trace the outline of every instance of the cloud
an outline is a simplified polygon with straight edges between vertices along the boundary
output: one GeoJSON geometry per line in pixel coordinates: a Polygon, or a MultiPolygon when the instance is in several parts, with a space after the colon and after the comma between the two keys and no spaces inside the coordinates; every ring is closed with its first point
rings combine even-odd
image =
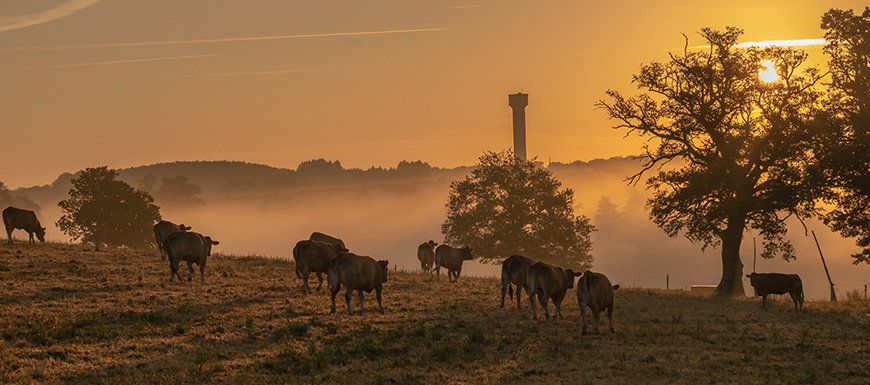
{"type": "Polygon", "coordinates": [[[76,67],[95,66],[117,64],[147,62],[158,61],[177,60],[199,58],[219,56],[215,54],[205,54],[203,55],[173,56],[171,57],[160,57],[120,60],[96,62],[79,63],[55,65],[37,67],[42,69],[53,68],[65,68],[76,67]]]}
{"type": "Polygon", "coordinates": [[[784,47],[809,46],[822,46],[827,45],[827,41],[824,39],[814,38],[816,39],[804,39],[782,40],[770,40],[754,42],[746,42],[737,44],[736,47],[747,48],[751,47],[764,48],[777,46],[784,47]]]}
{"type": "Polygon", "coordinates": [[[60,5],[44,12],[32,14],[10,17],[6,17],[0,18],[0,31],[4,31],[17,29],[48,22],[59,19],[98,3],[101,0],[70,0],[60,5]]]}
{"type": "Polygon", "coordinates": [[[0,48],[0,52],[40,51],[99,48],[128,47],[157,46],[236,42],[291,39],[333,37],[356,36],[413,33],[441,31],[447,30],[444,28],[427,28],[423,29],[384,30],[376,31],[349,32],[308,34],[282,35],[226,38],[186,40],[160,41],[83,44],[41,46],[17,47],[10,47],[0,48]]]}
{"type": "Polygon", "coordinates": [[[239,72],[215,73],[204,73],[182,74],[178,74],[158,76],[160,78],[198,78],[221,77],[248,76],[282,74],[292,73],[315,72],[343,69],[336,67],[327,67],[325,68],[295,69],[263,71],[239,72]]]}

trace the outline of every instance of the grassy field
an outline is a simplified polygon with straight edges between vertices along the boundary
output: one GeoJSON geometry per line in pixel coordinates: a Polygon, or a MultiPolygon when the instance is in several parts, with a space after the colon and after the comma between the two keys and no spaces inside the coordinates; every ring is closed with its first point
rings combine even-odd
{"type": "Polygon", "coordinates": [[[563,321],[531,320],[526,310],[499,309],[499,283],[493,279],[462,277],[458,283],[436,282],[423,274],[391,272],[384,293],[387,315],[377,313],[373,294],[364,313],[347,316],[343,302],[338,304],[339,315],[328,315],[329,299],[325,292],[303,295],[290,262],[254,257],[212,256],[207,267],[206,283],[168,282],[168,266],[153,252],[91,251],[76,245],[45,244],[4,246],[0,246],[0,383],[462,383],[614,383],[618,384],[723,383],[851,383],[870,384],[870,302],[808,303],[803,313],[795,313],[788,302],[778,302],[764,312],[758,300],[730,300],[691,297],[681,293],[623,288],[616,293],[615,334],[581,336],[579,314],[574,291],[566,298],[563,321]]]}

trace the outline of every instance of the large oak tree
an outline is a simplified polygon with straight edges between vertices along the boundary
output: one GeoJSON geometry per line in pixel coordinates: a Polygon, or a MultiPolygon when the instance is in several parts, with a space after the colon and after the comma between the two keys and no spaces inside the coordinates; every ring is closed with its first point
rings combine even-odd
{"type": "Polygon", "coordinates": [[[815,68],[798,71],[808,56],[802,52],[784,48],[746,49],[735,47],[742,30],[730,27],[723,31],[702,28],[701,35],[709,46],[699,49],[685,48],[681,54],[671,54],[668,61],[645,64],[633,80],[642,93],[628,98],[615,91],[608,91],[609,98],[597,104],[619,123],[615,127],[645,139],[642,170],[628,179],[634,184],[645,178],[654,195],[647,201],[652,220],[672,237],[683,233],[690,241],[721,248],[722,274],[717,290],[720,294],[743,295],[743,265],[738,252],[747,227],[757,230],[764,239],[763,257],[794,258],[794,249],[784,236],[787,230],[785,219],[792,214],[804,217],[816,214],[813,203],[819,190],[806,181],[811,157],[812,131],[809,126],[819,111],[821,95],[815,86],[822,76],[815,68]],[[780,78],[777,82],[765,83],[759,76],[763,59],[772,61],[780,78]]]}

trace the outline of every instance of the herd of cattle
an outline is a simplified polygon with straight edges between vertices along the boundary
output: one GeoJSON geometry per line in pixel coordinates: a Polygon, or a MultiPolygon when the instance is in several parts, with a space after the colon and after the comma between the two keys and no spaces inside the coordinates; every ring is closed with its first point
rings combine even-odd
{"type": "MultiPolygon", "coordinates": [[[[502,261],[501,307],[503,308],[506,294],[512,299],[516,290],[517,307],[521,309],[521,294],[524,289],[529,297],[529,310],[533,318],[537,318],[535,300],[543,307],[546,318],[551,318],[547,305],[551,299],[555,307],[554,318],[562,318],[561,305],[568,290],[573,288],[578,276],[576,294],[583,321],[583,333],[586,334],[586,310],[590,308],[594,322],[594,330],[598,332],[599,314],[606,310],[611,333],[613,329],[614,292],[620,285],[612,285],[606,275],[589,271],[581,273],[539,262],[517,254],[502,261]]],[[[327,276],[328,286],[331,297],[331,313],[336,311],[335,297],[344,285],[348,313],[352,315],[351,295],[353,291],[359,292],[360,310],[364,309],[364,292],[375,291],[380,311],[384,312],[382,301],[383,283],[387,281],[388,261],[351,253],[341,239],[314,231],[308,239],[297,242],[291,251],[296,267],[295,273],[302,281],[302,289],[307,293],[311,292],[308,282],[311,274],[315,274],[318,280],[318,291],[323,287],[323,274],[327,276]]],[[[207,236],[191,231],[191,227],[166,221],[161,221],[154,225],[154,236],[162,259],[170,262],[170,282],[177,276],[180,261],[186,262],[189,270],[188,282],[194,277],[193,264],[199,265],[201,281],[205,280],[205,268],[212,246],[220,243],[207,236]]],[[[441,267],[446,268],[449,282],[454,283],[459,279],[463,262],[474,258],[470,246],[458,248],[430,241],[418,245],[417,254],[423,272],[434,273],[439,281],[441,267]]],[[[801,278],[796,274],[752,273],[747,276],[757,295],[763,297],[762,306],[766,307],[766,297],[771,294],[790,294],[796,310],[803,308],[804,296],[801,278]]],[[[45,241],[45,232],[34,212],[9,206],[2,213],[9,244],[13,244],[12,233],[16,228],[26,231],[32,244],[35,235],[41,242],[45,241]]]]}

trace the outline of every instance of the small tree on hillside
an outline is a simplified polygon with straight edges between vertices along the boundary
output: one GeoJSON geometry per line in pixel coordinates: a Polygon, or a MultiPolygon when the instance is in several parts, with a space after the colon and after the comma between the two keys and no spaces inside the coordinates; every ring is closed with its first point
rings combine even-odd
{"type": "Polygon", "coordinates": [[[855,264],[863,262],[870,263],[870,8],[865,8],[862,14],[856,15],[851,11],[832,9],[822,17],[822,28],[826,30],[825,37],[829,44],[824,49],[830,58],[829,64],[832,82],[827,121],[819,126],[824,130],[815,153],[818,157],[822,180],[828,188],[826,197],[836,208],[822,217],[828,225],[845,236],[856,237],[858,246],[862,247],[862,251],[853,255],[855,264]]]}
{"type": "Polygon", "coordinates": [[[587,217],[574,214],[573,206],[574,202],[572,189],[560,189],[561,183],[553,177],[551,172],[535,165],[534,161],[518,160],[510,150],[497,153],[489,152],[480,157],[479,162],[469,176],[462,180],[452,182],[447,205],[447,219],[442,227],[446,242],[457,245],[467,245],[473,247],[475,256],[487,262],[496,263],[509,256],[517,254],[550,263],[579,270],[589,267],[592,261],[590,233],[595,230],[587,217]]]}
{"type": "Polygon", "coordinates": [[[797,70],[808,57],[805,53],[789,49],[773,48],[762,50],[736,48],[735,44],[742,33],[740,29],[729,27],[726,31],[702,30],[701,34],[708,42],[709,48],[684,52],[663,63],[654,62],[643,67],[632,81],[648,92],[628,99],[614,91],[608,91],[609,100],[598,104],[629,133],[648,139],[640,159],[645,161],[641,171],[629,179],[636,184],[650,169],[658,171],[645,181],[654,194],[648,201],[652,220],[670,236],[684,233],[689,240],[708,246],[720,246],[723,271],[717,290],[720,294],[743,295],[743,266],[739,253],[744,231],[749,225],[764,237],[763,257],[769,258],[779,255],[786,259],[794,259],[794,248],[784,237],[787,229],[784,219],[793,214],[805,217],[815,214],[813,203],[818,193],[816,185],[807,182],[807,165],[811,163],[811,143],[813,138],[808,126],[818,112],[820,95],[815,86],[822,76],[813,67],[799,74],[797,70]],[[780,78],[777,82],[765,83],[759,76],[762,60],[772,61],[780,78]]]}
{"type": "Polygon", "coordinates": [[[161,219],[158,207],[153,204],[153,198],[146,192],[135,189],[126,183],[117,179],[118,173],[105,166],[83,170],[80,175],[72,180],[73,187],[69,192],[70,197],[58,203],[64,214],[56,224],[63,232],[72,238],[97,245],[105,244],[110,246],[147,247],[153,243],[153,224],[161,219]]]}

